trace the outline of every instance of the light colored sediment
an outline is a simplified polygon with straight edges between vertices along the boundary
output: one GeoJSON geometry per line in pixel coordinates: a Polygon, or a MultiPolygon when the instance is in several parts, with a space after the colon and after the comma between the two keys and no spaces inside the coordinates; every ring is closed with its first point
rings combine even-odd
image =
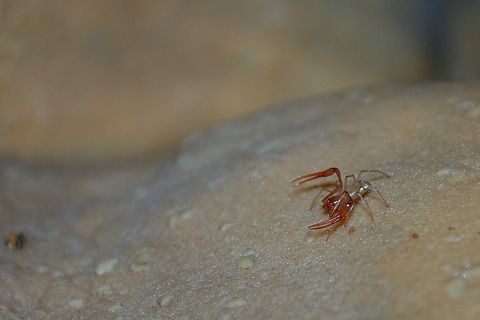
{"type": "Polygon", "coordinates": [[[476,319],[480,317],[480,258],[478,254],[480,236],[480,82],[472,82],[438,83],[413,86],[384,86],[354,90],[325,98],[301,101],[238,120],[190,137],[177,157],[144,165],[91,169],[79,168],[47,169],[9,163],[2,163],[1,231],[4,235],[21,230],[27,239],[22,250],[0,249],[0,314],[5,317],[58,319],[62,318],[227,319],[452,319],[476,319]],[[374,220],[370,219],[364,204],[357,205],[346,228],[338,227],[326,242],[326,231],[308,231],[307,226],[327,219],[320,207],[308,211],[316,190],[311,186],[293,187],[289,182],[299,175],[338,166],[344,175],[358,172],[363,169],[379,169],[394,174],[390,179],[367,176],[389,202],[387,208],[374,193],[367,196],[374,220]]]}

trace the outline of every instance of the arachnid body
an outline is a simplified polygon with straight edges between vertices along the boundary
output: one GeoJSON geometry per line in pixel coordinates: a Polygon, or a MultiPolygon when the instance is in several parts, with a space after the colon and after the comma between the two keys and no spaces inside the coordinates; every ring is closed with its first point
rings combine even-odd
{"type": "MultiPolygon", "coordinates": [[[[354,174],[345,176],[343,183],[339,168],[332,167],[326,170],[301,176],[291,182],[296,186],[319,178],[337,175],[338,179],[338,185],[321,200],[323,204],[323,208],[327,210],[329,215],[330,219],[307,227],[312,230],[322,229],[336,224],[343,220],[347,219],[349,214],[360,200],[365,201],[370,216],[373,220],[368,202],[365,200],[365,196],[371,191],[377,192],[387,207],[389,207],[383,196],[369,181],[360,178],[365,173],[378,173],[386,177],[390,177],[390,175],[380,170],[364,170],[360,171],[356,178],[354,174]],[[348,179],[353,179],[353,184],[348,185],[348,179]]],[[[313,200],[310,210],[313,208],[320,193],[313,200]]]]}

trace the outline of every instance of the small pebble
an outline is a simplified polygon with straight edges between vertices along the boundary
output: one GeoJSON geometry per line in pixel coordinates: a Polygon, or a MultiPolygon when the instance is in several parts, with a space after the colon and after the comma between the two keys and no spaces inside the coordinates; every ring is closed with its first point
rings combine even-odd
{"type": "Polygon", "coordinates": [[[461,238],[457,236],[452,235],[449,235],[445,236],[441,239],[447,242],[457,242],[461,241],[461,238]]]}
{"type": "Polygon", "coordinates": [[[252,256],[256,253],[253,249],[247,248],[242,254],[242,256],[248,256],[252,255],[252,256]]]}
{"type": "Polygon", "coordinates": [[[163,308],[168,307],[171,303],[174,297],[171,295],[167,295],[169,296],[163,296],[157,299],[157,304],[163,308]]]}
{"type": "Polygon", "coordinates": [[[148,269],[149,269],[149,263],[151,259],[151,255],[150,254],[146,252],[141,252],[143,253],[138,254],[133,260],[130,266],[130,269],[135,273],[144,271],[148,269]]]}
{"type": "Polygon", "coordinates": [[[110,285],[104,285],[99,287],[94,291],[97,293],[103,294],[104,295],[108,295],[112,294],[112,289],[110,285]]]}
{"type": "Polygon", "coordinates": [[[179,223],[192,217],[196,210],[195,209],[191,209],[186,211],[181,212],[177,212],[167,217],[167,220],[166,220],[168,227],[172,228],[172,229],[176,227],[179,223]]]}
{"type": "Polygon", "coordinates": [[[112,271],[115,265],[117,264],[118,260],[118,259],[113,258],[115,259],[109,259],[104,261],[100,263],[96,269],[96,274],[99,275],[103,275],[112,271]]]}
{"type": "Polygon", "coordinates": [[[84,303],[83,299],[73,299],[68,302],[68,304],[70,307],[70,308],[78,310],[82,309],[84,307],[84,303]]]}
{"type": "Polygon", "coordinates": [[[237,308],[245,306],[246,304],[245,300],[244,300],[240,298],[234,298],[229,301],[228,302],[226,306],[229,308],[237,308]]]}
{"type": "Polygon", "coordinates": [[[119,303],[117,303],[113,305],[109,308],[110,313],[111,312],[118,312],[122,310],[123,310],[123,309],[119,303]]]}
{"type": "Polygon", "coordinates": [[[249,270],[253,269],[255,264],[255,260],[253,255],[250,255],[243,257],[239,260],[237,265],[238,265],[239,268],[245,270],[249,270]]]}
{"type": "Polygon", "coordinates": [[[232,223],[226,223],[222,225],[219,228],[219,229],[221,232],[225,232],[229,229],[235,225],[232,223]]]}
{"type": "Polygon", "coordinates": [[[448,176],[449,181],[453,181],[457,182],[462,180],[465,176],[465,172],[463,170],[451,168],[446,167],[439,170],[434,174],[441,177],[446,176],[448,176]]]}

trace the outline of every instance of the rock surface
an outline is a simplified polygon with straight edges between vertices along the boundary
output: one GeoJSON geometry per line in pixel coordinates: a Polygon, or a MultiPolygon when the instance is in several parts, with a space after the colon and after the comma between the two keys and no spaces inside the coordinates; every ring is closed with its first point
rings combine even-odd
{"type": "MultiPolygon", "coordinates": [[[[237,120],[187,138],[178,156],[154,162],[127,166],[89,168],[81,167],[46,168],[3,162],[1,166],[1,231],[4,236],[21,230],[25,236],[24,249],[14,250],[4,247],[0,252],[0,314],[2,318],[83,319],[91,318],[130,319],[401,319],[478,319],[480,315],[480,258],[478,254],[480,243],[480,81],[423,84],[415,86],[391,85],[358,89],[323,98],[300,101],[237,120]],[[361,202],[353,209],[347,228],[340,226],[333,231],[309,231],[306,226],[328,219],[320,205],[309,211],[310,204],[319,190],[314,183],[294,188],[289,181],[300,175],[333,167],[339,167],[344,176],[365,169],[380,169],[393,175],[390,179],[364,175],[382,193],[389,205],[385,206],[374,191],[366,196],[374,220],[370,220],[365,203],[361,202]]],[[[325,182],[335,183],[334,178],[324,178],[325,182]]]]}

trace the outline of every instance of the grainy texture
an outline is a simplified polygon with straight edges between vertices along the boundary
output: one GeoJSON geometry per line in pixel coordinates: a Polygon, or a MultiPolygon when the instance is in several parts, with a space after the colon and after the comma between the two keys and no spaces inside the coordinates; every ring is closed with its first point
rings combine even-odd
{"type": "Polygon", "coordinates": [[[473,81],[425,84],[416,86],[393,85],[359,89],[319,99],[305,100],[240,119],[188,138],[177,157],[143,165],[105,168],[35,168],[13,163],[2,163],[0,227],[3,236],[21,229],[28,240],[22,250],[12,251],[5,247],[0,252],[0,314],[3,318],[82,319],[92,318],[197,319],[478,319],[480,315],[480,259],[478,255],[480,244],[480,138],[480,82],[473,81]],[[326,231],[308,231],[307,226],[327,218],[321,209],[307,210],[317,190],[311,186],[294,188],[289,182],[299,175],[338,166],[344,174],[356,173],[363,169],[377,169],[394,174],[390,179],[372,179],[390,205],[387,209],[374,193],[368,197],[374,219],[372,223],[363,204],[356,205],[347,228],[339,226],[326,243],[326,231]]]}

